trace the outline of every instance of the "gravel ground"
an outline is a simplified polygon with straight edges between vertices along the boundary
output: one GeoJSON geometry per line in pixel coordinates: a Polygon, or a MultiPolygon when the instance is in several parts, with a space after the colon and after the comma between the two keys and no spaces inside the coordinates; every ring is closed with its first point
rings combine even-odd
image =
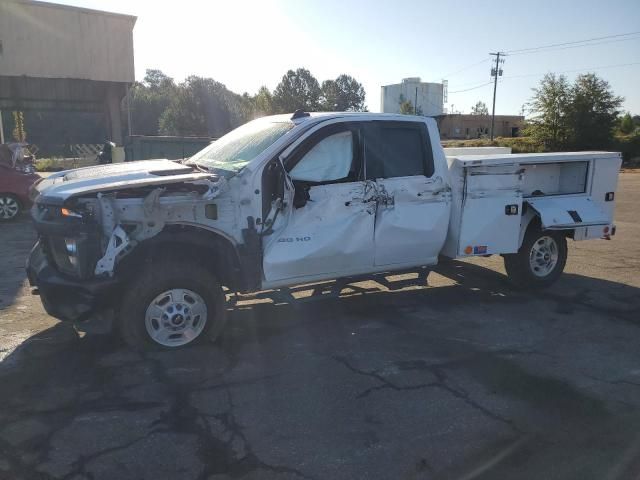
{"type": "Polygon", "coordinates": [[[640,471],[640,189],[640,173],[622,174],[614,240],[571,244],[566,273],[554,288],[538,293],[513,292],[506,281],[500,257],[448,263],[429,273],[419,271],[393,276],[377,276],[355,284],[337,286],[332,282],[246,297],[230,311],[230,324],[218,345],[144,355],[128,351],[110,337],[79,335],[46,315],[27,287],[22,264],[35,238],[27,218],[0,228],[0,478],[139,479],[256,479],[260,478],[393,479],[637,479],[640,471]]]}

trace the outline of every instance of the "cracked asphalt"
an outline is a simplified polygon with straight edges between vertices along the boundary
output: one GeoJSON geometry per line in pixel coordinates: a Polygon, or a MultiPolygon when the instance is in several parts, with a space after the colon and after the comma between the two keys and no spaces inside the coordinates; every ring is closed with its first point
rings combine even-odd
{"type": "Polygon", "coordinates": [[[638,479],[640,474],[640,213],[640,172],[621,175],[614,240],[571,244],[566,273],[554,288],[539,293],[517,292],[508,287],[499,257],[446,263],[432,272],[421,271],[368,278],[353,284],[324,283],[243,297],[230,308],[230,322],[221,342],[180,351],[143,354],[127,351],[115,338],[81,335],[44,314],[38,298],[30,295],[22,266],[34,238],[28,219],[0,226],[0,478],[13,479],[398,479],[638,479]]]}

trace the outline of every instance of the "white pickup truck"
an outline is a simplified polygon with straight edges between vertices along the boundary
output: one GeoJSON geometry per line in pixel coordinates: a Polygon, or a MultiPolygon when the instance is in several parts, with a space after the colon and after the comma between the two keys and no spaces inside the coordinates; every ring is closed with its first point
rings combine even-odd
{"type": "Polygon", "coordinates": [[[502,254],[509,277],[519,287],[546,287],[558,278],[567,258],[567,240],[608,238],[615,233],[613,218],[620,153],[597,152],[445,157],[433,118],[369,113],[311,113],[264,117],[236,129],[186,161],[153,160],[84,168],[57,173],[35,186],[32,214],[39,237],[27,264],[28,277],[51,315],[89,329],[116,327],[133,347],[180,347],[206,337],[215,340],[225,325],[225,292],[249,292],[335,278],[349,277],[437,264],[439,257],[460,258],[502,254]]]}

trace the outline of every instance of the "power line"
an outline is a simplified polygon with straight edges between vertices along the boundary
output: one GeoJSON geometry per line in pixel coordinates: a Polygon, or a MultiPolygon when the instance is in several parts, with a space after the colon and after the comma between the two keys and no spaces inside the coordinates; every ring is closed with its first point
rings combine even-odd
{"type": "Polygon", "coordinates": [[[448,92],[449,94],[466,92],[469,91],[473,90],[489,85],[493,83],[493,79],[492,81],[487,82],[470,88],[456,91],[450,91],[448,92]]]}
{"type": "MultiPolygon", "coordinates": [[[[636,35],[640,35],[640,31],[602,37],[595,37],[591,39],[555,44],[516,50],[506,52],[504,55],[518,55],[532,53],[545,53],[553,51],[563,50],[573,48],[579,48],[633,40],[640,40],[640,36],[636,36],[631,38],[624,38],[594,43],[587,43],[580,45],[575,45],[579,43],[592,42],[598,40],[616,37],[636,35]],[[558,46],[562,47],[549,50],[542,50],[558,46]],[[571,46],[563,46],[565,45],[573,45],[571,46]]],[[[456,73],[488,61],[488,59],[481,61],[458,70],[448,75],[450,76],[456,73]]],[[[463,83],[456,85],[459,87],[476,84],[478,82],[472,81],[463,83]]],[[[469,89],[454,91],[448,93],[457,93],[478,88],[486,84],[483,84],[469,89]]],[[[530,76],[543,75],[541,74],[531,74],[506,77],[513,78],[524,76],[530,76]]],[[[562,72],[554,72],[557,73],[568,73],[581,70],[580,68],[575,70],[569,70],[562,72]]],[[[610,66],[602,67],[586,67],[589,68],[606,68],[610,66]]],[[[624,66],[628,64],[622,64],[618,66],[624,66]]],[[[634,63],[629,64],[634,65],[634,63]]]]}
{"type": "Polygon", "coordinates": [[[473,85],[480,85],[477,83],[481,80],[477,79],[475,80],[463,83],[458,84],[454,84],[454,88],[461,88],[473,85]]]}
{"type": "Polygon", "coordinates": [[[590,42],[614,38],[624,37],[633,35],[640,34],[640,31],[634,31],[636,32],[631,32],[620,34],[589,38],[589,39],[580,40],[576,41],[559,43],[521,49],[514,50],[505,52],[507,55],[518,54],[523,52],[527,52],[544,49],[563,46],[580,44],[590,42]]]}
{"type": "MultiPolygon", "coordinates": [[[[562,74],[565,73],[573,73],[582,71],[597,70],[611,68],[616,68],[629,66],[640,65],[640,62],[632,62],[629,63],[606,65],[579,68],[575,69],[553,72],[549,71],[545,72],[515,75],[503,76],[499,81],[499,83],[506,79],[532,77],[541,76],[550,73],[562,74]]],[[[493,83],[493,80],[467,89],[447,92],[450,94],[455,93],[461,93],[483,87],[493,83]]]]}
{"type": "MultiPolygon", "coordinates": [[[[530,77],[544,75],[548,73],[554,73],[558,74],[567,73],[571,73],[583,71],[596,70],[602,69],[623,67],[636,65],[640,65],[640,62],[633,62],[629,63],[617,64],[598,66],[592,67],[584,67],[575,69],[556,72],[549,72],[526,74],[506,76],[502,79],[517,78],[530,77]]],[[[448,92],[451,93],[457,93],[455,92],[448,92]]]]}
{"type": "Polygon", "coordinates": [[[512,56],[541,53],[545,53],[564,50],[568,49],[581,48],[602,45],[606,44],[617,43],[627,41],[640,40],[640,35],[635,37],[625,38],[598,42],[581,44],[556,48],[543,49],[525,52],[515,53],[509,54],[512,56]]]}
{"type": "Polygon", "coordinates": [[[461,68],[454,71],[445,75],[442,75],[441,78],[448,78],[462,72],[467,70],[478,65],[488,62],[490,60],[485,58],[485,59],[479,61],[461,68]]]}

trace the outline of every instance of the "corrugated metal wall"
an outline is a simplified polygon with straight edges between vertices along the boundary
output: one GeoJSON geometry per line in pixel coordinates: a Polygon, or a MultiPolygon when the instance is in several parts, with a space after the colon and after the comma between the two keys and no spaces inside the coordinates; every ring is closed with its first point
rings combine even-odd
{"type": "Polygon", "coordinates": [[[129,83],[134,81],[133,28],[137,17],[27,0],[0,0],[0,76],[25,76],[43,78],[67,78],[129,83]]]}

